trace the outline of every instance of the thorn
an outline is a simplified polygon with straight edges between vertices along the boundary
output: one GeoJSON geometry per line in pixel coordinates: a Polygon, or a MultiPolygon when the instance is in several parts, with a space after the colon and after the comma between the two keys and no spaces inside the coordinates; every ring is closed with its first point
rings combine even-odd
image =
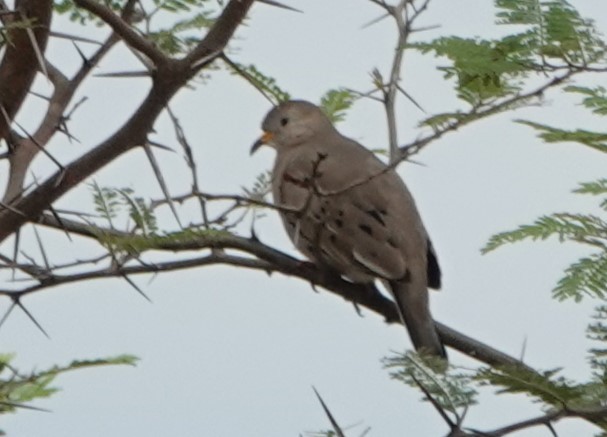
{"type": "MultiPolygon", "coordinates": [[[[41,51],[34,34],[31,26],[26,27],[26,31],[31,43],[37,59],[41,71],[50,83],[51,82],[49,76],[46,66],[46,63],[41,51]]],[[[21,17],[24,22],[26,22],[27,18],[22,12],[21,17]]]]}
{"type": "Polygon", "coordinates": [[[51,270],[47,255],[45,250],[40,236],[36,226],[34,226],[33,229],[35,237],[36,240],[40,250],[46,269],[46,270],[50,271],[51,270]]]}
{"type": "Polygon", "coordinates": [[[330,422],[335,432],[337,437],[345,437],[345,435],[337,423],[327,406],[318,392],[314,386],[312,386],[314,392],[330,422]]]}
{"type": "Polygon", "coordinates": [[[196,69],[202,66],[211,62],[215,59],[219,57],[223,54],[223,49],[219,49],[212,52],[208,55],[200,59],[198,59],[190,65],[191,69],[196,69]]]}
{"type": "Polygon", "coordinates": [[[168,146],[152,141],[148,141],[149,145],[153,147],[159,148],[159,149],[174,153],[176,153],[175,150],[168,146]]]}
{"type": "Polygon", "coordinates": [[[12,280],[15,280],[16,269],[18,253],[19,253],[19,248],[21,233],[21,228],[19,228],[15,233],[15,242],[13,252],[13,257],[12,261],[14,264],[12,268],[12,272],[11,277],[12,280]]]}
{"type": "Polygon", "coordinates": [[[369,27],[379,22],[387,17],[391,16],[390,15],[389,13],[386,13],[366,23],[361,26],[361,29],[364,29],[369,27]]]}
{"type": "Polygon", "coordinates": [[[23,217],[25,217],[27,216],[20,211],[11,206],[11,205],[0,202],[0,207],[10,210],[10,211],[23,217]]]}
{"type": "Polygon", "coordinates": [[[250,240],[254,242],[259,243],[260,241],[257,235],[254,227],[252,225],[251,228],[251,233],[250,240]]]}
{"type": "Polygon", "coordinates": [[[50,410],[41,408],[19,403],[13,402],[8,402],[0,401],[0,405],[3,405],[8,406],[14,408],[19,408],[37,411],[44,412],[53,412],[50,410]]]}
{"type": "Polygon", "coordinates": [[[15,301],[13,300],[10,307],[8,309],[5,313],[0,320],[0,328],[8,318],[8,317],[16,305],[15,301]]]}
{"type": "Polygon", "coordinates": [[[78,36],[54,31],[50,31],[48,36],[55,37],[64,39],[68,39],[73,41],[77,41],[99,45],[102,45],[102,43],[94,40],[78,36]]]}
{"type": "Polygon", "coordinates": [[[261,3],[262,3],[279,8],[280,8],[300,13],[303,13],[303,11],[287,5],[281,3],[273,0],[256,0],[261,3]]]}
{"type": "MultiPolygon", "coordinates": [[[[27,137],[33,144],[37,148],[53,162],[61,171],[65,171],[64,166],[43,146],[30,134],[28,132],[22,125],[17,122],[18,121],[13,120],[13,122],[27,137]]],[[[3,111],[4,113],[4,108],[1,108],[3,111]]],[[[7,116],[5,112],[5,117],[7,116]]]]}
{"type": "Polygon", "coordinates": [[[398,84],[397,85],[397,89],[412,103],[421,111],[425,114],[427,113],[423,107],[408,93],[398,84]]]}
{"type": "Polygon", "coordinates": [[[28,317],[43,334],[49,339],[51,338],[41,325],[33,316],[25,306],[20,302],[19,298],[16,298],[12,301],[14,301],[15,305],[19,306],[19,307],[28,317]]]}
{"type": "Polygon", "coordinates": [[[89,67],[91,66],[91,62],[90,61],[86,56],[80,49],[78,45],[77,45],[75,41],[72,41],[72,43],[77,52],[80,56],[82,61],[85,66],[89,67]]]}
{"type": "Polygon", "coordinates": [[[141,77],[148,77],[150,76],[150,72],[146,70],[146,71],[121,72],[111,73],[104,73],[92,75],[95,77],[127,77],[131,78],[136,77],[134,78],[141,77]]]}
{"type": "Polygon", "coordinates": [[[125,273],[121,273],[121,276],[144,298],[148,301],[148,302],[153,303],[151,299],[131,280],[125,273]]]}
{"type": "Polygon", "coordinates": [[[460,428],[458,424],[453,422],[449,416],[446,413],[443,408],[420,381],[417,379],[413,373],[411,373],[411,377],[415,383],[420,389],[431,403],[443,419],[449,426],[452,431],[455,429],[460,428]]]}
{"type": "Polygon", "coordinates": [[[154,173],[171,211],[173,214],[180,228],[183,229],[183,227],[180,220],[174,203],[171,197],[159,166],[150,146],[149,143],[146,142],[143,146],[154,173]]]}

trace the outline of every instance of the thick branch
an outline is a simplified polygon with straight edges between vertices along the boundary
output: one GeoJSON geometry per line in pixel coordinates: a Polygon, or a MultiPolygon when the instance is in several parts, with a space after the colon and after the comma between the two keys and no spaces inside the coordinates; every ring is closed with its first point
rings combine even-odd
{"type": "Polygon", "coordinates": [[[7,34],[9,41],[3,58],[0,64],[0,139],[5,139],[10,131],[10,123],[20,108],[27,94],[39,68],[39,60],[31,38],[32,33],[39,53],[44,52],[48,38],[52,13],[53,2],[49,0],[16,0],[15,8],[18,13],[16,21],[23,19],[31,22],[31,28],[9,28],[7,34]]]}
{"type": "MultiPolygon", "coordinates": [[[[190,234],[178,242],[176,238],[159,239],[149,250],[161,250],[176,252],[206,249],[232,249],[255,256],[258,260],[238,257],[212,255],[194,260],[177,261],[153,266],[125,267],[119,270],[98,272],[90,272],[94,277],[115,276],[126,274],[147,273],[221,263],[271,272],[278,272],[288,276],[293,276],[325,289],[360,307],[364,307],[384,317],[386,323],[401,323],[394,302],[387,298],[374,286],[355,284],[344,280],[340,276],[319,268],[312,263],[304,262],[263,244],[255,239],[244,238],[227,233],[208,232],[197,235],[190,234]]],[[[518,360],[443,324],[436,322],[437,329],[445,344],[473,358],[491,365],[514,365],[522,367],[529,371],[534,371],[518,360]]],[[[41,224],[82,236],[97,239],[99,235],[104,235],[127,239],[134,238],[132,234],[115,230],[99,228],[63,218],[60,223],[54,215],[44,214],[40,220],[41,224]]],[[[75,275],[71,281],[68,277],[61,278],[60,283],[89,279],[89,277],[75,275]]],[[[43,287],[35,286],[26,292],[36,291],[43,287]]],[[[50,282],[46,286],[59,284],[50,282]]]]}
{"type": "Polygon", "coordinates": [[[155,47],[153,43],[146,39],[132,28],[127,21],[123,20],[119,15],[115,14],[112,10],[95,0],[73,0],[77,5],[87,10],[101,19],[111,27],[115,33],[119,35],[124,41],[128,45],[137,50],[143,53],[147,56],[156,64],[164,61],[165,55],[155,47]]]}
{"type": "MultiPolygon", "coordinates": [[[[37,218],[54,201],[88,177],[127,151],[146,142],[148,133],[152,128],[156,119],[172,97],[198,71],[183,63],[165,59],[158,67],[151,90],[139,108],[117,132],[88,153],[67,166],[63,171],[57,172],[28,195],[11,205],[22,214],[17,214],[8,209],[0,210],[0,242],[4,240],[29,220],[37,218]]],[[[196,50],[220,50],[226,45],[240,23],[237,19],[242,19],[252,4],[254,0],[231,0],[208,34],[196,50]]]]}

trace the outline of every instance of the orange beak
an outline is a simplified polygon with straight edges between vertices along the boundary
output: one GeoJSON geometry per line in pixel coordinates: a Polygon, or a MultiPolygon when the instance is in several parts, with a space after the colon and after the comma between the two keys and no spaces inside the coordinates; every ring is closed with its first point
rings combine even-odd
{"type": "Polygon", "coordinates": [[[273,134],[269,132],[264,132],[262,136],[253,144],[250,150],[251,155],[257,151],[262,145],[267,144],[272,141],[273,137],[273,134]]]}

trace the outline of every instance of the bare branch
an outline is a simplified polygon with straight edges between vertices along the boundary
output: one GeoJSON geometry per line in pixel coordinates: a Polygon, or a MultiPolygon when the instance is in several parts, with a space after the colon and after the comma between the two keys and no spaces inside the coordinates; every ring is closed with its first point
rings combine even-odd
{"type": "MultiPolygon", "coordinates": [[[[181,61],[163,59],[153,80],[153,84],[147,96],[135,112],[116,133],[86,154],[65,167],[65,173],[56,173],[25,197],[16,201],[12,206],[31,219],[37,218],[46,207],[86,178],[132,148],[146,143],[148,134],[152,129],[156,119],[174,95],[198,70],[192,70],[190,64],[226,46],[254,0],[231,0],[206,36],[191,54],[181,61]]],[[[0,242],[4,240],[26,222],[23,216],[13,213],[9,210],[0,210],[0,242]]],[[[88,4],[93,0],[78,0],[88,4]]]]}

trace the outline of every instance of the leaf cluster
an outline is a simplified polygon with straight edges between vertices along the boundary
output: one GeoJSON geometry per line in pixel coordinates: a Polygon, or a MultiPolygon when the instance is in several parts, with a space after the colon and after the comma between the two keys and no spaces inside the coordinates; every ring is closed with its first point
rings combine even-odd
{"type": "Polygon", "coordinates": [[[42,398],[48,398],[60,389],[52,385],[58,375],[78,369],[112,365],[135,365],[138,359],[131,355],[121,355],[108,358],[89,360],[81,360],[73,361],[65,366],[54,366],[46,370],[38,370],[25,374],[12,367],[11,362],[15,357],[11,354],[0,354],[0,414],[12,413],[21,408],[38,409],[29,405],[31,402],[42,398]]]}
{"type": "Polygon", "coordinates": [[[90,185],[93,191],[93,201],[95,210],[103,220],[105,220],[111,229],[115,229],[114,221],[120,214],[126,210],[128,212],[128,216],[134,224],[133,232],[138,234],[147,235],[155,235],[158,230],[157,220],[154,213],[149,204],[142,197],[134,196],[134,191],[129,188],[122,188],[100,187],[95,182],[90,185]]]}
{"type": "Polygon", "coordinates": [[[458,97],[473,106],[520,92],[526,78],[535,73],[585,66],[604,60],[606,49],[605,43],[595,28],[592,20],[584,18],[567,2],[563,0],[542,1],[538,0],[496,0],[497,14],[497,24],[521,27],[522,31],[497,39],[465,38],[455,36],[441,37],[429,42],[412,43],[407,46],[425,53],[433,53],[438,57],[444,57],[450,59],[450,65],[441,67],[445,78],[455,80],[458,97]]]}
{"type": "Polygon", "coordinates": [[[245,65],[233,62],[229,62],[228,65],[231,69],[233,73],[242,76],[267,97],[275,104],[289,100],[291,96],[283,88],[279,87],[275,79],[263,73],[253,64],[245,65]]]}
{"type": "MultiPolygon", "coordinates": [[[[580,300],[584,295],[607,299],[607,219],[603,216],[607,210],[607,178],[597,180],[581,183],[573,192],[580,195],[589,195],[597,198],[602,215],[574,213],[556,213],[540,217],[531,224],[522,225],[515,229],[493,235],[482,250],[484,254],[506,244],[529,240],[544,240],[554,236],[561,242],[571,242],[585,245],[592,248],[593,252],[571,264],[565,271],[565,275],[560,279],[554,290],[555,297],[561,300],[568,298],[580,300]]],[[[518,120],[523,124],[531,127],[537,131],[540,138],[549,143],[562,142],[573,142],[586,146],[603,153],[607,153],[607,132],[595,132],[584,130],[568,130],[528,121],[518,120]]],[[[607,97],[603,87],[590,88],[575,86],[569,86],[566,91],[584,96],[581,103],[595,114],[603,116],[607,114],[607,97]]]]}
{"type": "Polygon", "coordinates": [[[332,122],[335,123],[345,120],[347,110],[349,110],[358,97],[350,90],[343,88],[338,89],[333,89],[326,92],[322,97],[320,102],[320,106],[332,122]]]}

